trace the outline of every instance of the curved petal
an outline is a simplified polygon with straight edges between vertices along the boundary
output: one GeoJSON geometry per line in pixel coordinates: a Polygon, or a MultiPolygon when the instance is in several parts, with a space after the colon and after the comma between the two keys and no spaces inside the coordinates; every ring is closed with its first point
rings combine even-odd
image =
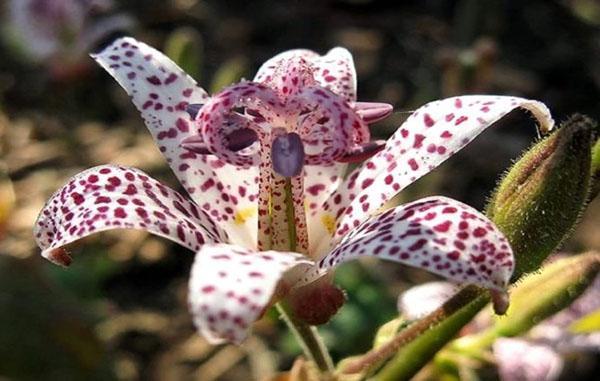
{"type": "Polygon", "coordinates": [[[138,169],[105,165],[92,168],[75,176],[62,188],[53,195],[40,213],[35,225],[35,237],[44,257],[56,263],[68,265],[71,258],[60,248],[83,237],[102,231],[123,228],[140,229],[172,240],[192,250],[197,250],[205,243],[223,242],[227,239],[226,233],[215,224],[202,210],[175,191],[163,185],[138,169]]]}
{"type": "Polygon", "coordinates": [[[505,290],[514,269],[514,262],[511,249],[502,233],[482,214],[470,207],[457,201],[443,197],[430,197],[391,209],[380,215],[362,224],[345,236],[337,247],[317,263],[320,271],[331,269],[341,263],[364,256],[373,256],[419,268],[435,273],[455,282],[475,284],[483,287],[501,291],[505,290]]]}
{"type": "Polygon", "coordinates": [[[519,98],[503,96],[480,96],[476,95],[450,98],[429,103],[415,111],[388,141],[385,148],[366,162],[349,176],[336,193],[322,208],[329,217],[336,219],[337,225],[334,240],[338,239],[367,218],[400,191],[413,182],[436,167],[471,141],[481,132],[514,109],[519,107],[529,110],[537,120],[542,131],[550,130],[554,123],[546,106],[540,102],[519,98]]]}
{"type": "Polygon", "coordinates": [[[346,49],[341,47],[337,47],[332,49],[325,55],[318,58],[313,61],[315,67],[314,76],[316,81],[322,86],[343,97],[346,101],[351,102],[356,101],[357,82],[356,77],[356,73],[353,59],[351,53],[346,49]]]}
{"type": "Polygon", "coordinates": [[[314,51],[303,49],[293,49],[278,54],[264,62],[258,70],[252,82],[257,82],[261,83],[270,81],[272,79],[275,72],[281,65],[285,61],[295,58],[302,58],[309,62],[320,56],[314,51]]]}
{"type": "Polygon", "coordinates": [[[337,47],[332,49],[325,55],[321,56],[311,50],[301,49],[290,50],[279,54],[266,61],[259,69],[253,81],[256,82],[267,82],[271,80],[276,70],[281,66],[284,61],[296,58],[302,58],[312,65],[314,78],[320,86],[324,87],[341,96],[348,102],[352,102],[356,101],[356,73],[352,56],[348,49],[337,47]]]}
{"type": "MultiPolygon", "coordinates": [[[[220,244],[216,245],[204,245],[197,254],[191,272],[188,298],[195,325],[202,335],[212,344],[227,342],[239,343],[245,339],[252,323],[260,318],[273,299],[277,287],[280,281],[295,269],[312,263],[300,254],[274,251],[256,252],[232,245],[220,244]]],[[[283,288],[290,286],[283,284],[283,288]]]]}
{"type": "Polygon", "coordinates": [[[256,168],[241,168],[230,165],[212,155],[199,155],[180,147],[180,141],[198,133],[186,109],[188,104],[205,104],[208,99],[206,92],[197,85],[195,81],[166,56],[149,46],[130,37],[125,37],[116,40],[101,52],[92,56],[129,94],[161,151],[183,186],[190,195],[223,229],[227,230],[231,241],[251,247],[256,247],[256,201],[258,190],[255,179],[259,173],[256,168]]]}

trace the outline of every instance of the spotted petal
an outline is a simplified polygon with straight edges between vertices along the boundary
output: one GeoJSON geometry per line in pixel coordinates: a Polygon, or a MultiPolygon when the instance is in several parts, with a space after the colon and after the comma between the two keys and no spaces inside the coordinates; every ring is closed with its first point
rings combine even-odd
{"type": "Polygon", "coordinates": [[[338,47],[331,49],[326,55],[321,56],[312,51],[303,49],[290,50],[279,54],[266,61],[259,69],[254,79],[255,82],[268,82],[282,63],[295,57],[300,57],[307,61],[312,66],[314,78],[320,86],[324,87],[341,96],[348,102],[352,102],[356,101],[356,74],[353,59],[351,53],[345,48],[338,47]]]}
{"type": "Polygon", "coordinates": [[[362,224],[345,236],[337,247],[318,262],[319,270],[323,272],[347,261],[364,256],[373,256],[419,268],[438,274],[451,281],[474,284],[499,291],[505,290],[514,268],[513,255],[505,237],[486,217],[472,208],[455,200],[442,197],[430,197],[392,209],[362,224]]]}
{"type": "Polygon", "coordinates": [[[189,286],[189,303],[197,329],[212,344],[227,342],[239,343],[244,340],[252,323],[260,318],[273,299],[278,284],[284,289],[288,287],[286,277],[291,276],[295,269],[312,263],[300,254],[274,251],[256,252],[232,245],[219,244],[217,245],[204,245],[197,254],[192,268],[189,286]]]}
{"type": "Polygon", "coordinates": [[[124,37],[116,40],[101,52],[92,56],[102,67],[108,71],[129,94],[161,151],[183,186],[195,201],[223,228],[227,230],[232,241],[251,247],[256,246],[256,196],[258,189],[255,180],[258,174],[257,168],[241,168],[232,166],[211,155],[198,155],[180,147],[180,141],[198,133],[192,124],[192,120],[186,109],[189,104],[205,104],[208,99],[206,92],[189,76],[165,55],[145,44],[130,37],[124,37]]]}
{"type": "Polygon", "coordinates": [[[337,222],[334,240],[338,239],[367,218],[400,191],[413,182],[436,167],[471,141],[481,132],[514,109],[519,107],[530,111],[539,123],[539,127],[543,132],[550,130],[554,123],[546,106],[539,102],[520,98],[503,96],[462,96],[431,102],[415,111],[388,141],[385,148],[352,173],[336,193],[324,204],[323,209],[329,219],[335,218],[337,222]]]}
{"type": "Polygon", "coordinates": [[[356,94],[357,86],[356,73],[353,59],[351,53],[346,49],[341,47],[337,47],[332,49],[325,55],[314,60],[315,71],[314,74],[315,80],[322,86],[343,97],[348,102],[352,102],[356,101],[356,94]]]}
{"type": "Polygon", "coordinates": [[[347,164],[335,162],[329,165],[320,165],[318,166],[308,165],[304,167],[305,174],[304,181],[305,186],[304,191],[305,202],[307,210],[306,214],[309,240],[309,253],[315,253],[318,246],[324,240],[329,240],[335,226],[335,221],[331,219],[328,225],[321,222],[322,214],[318,212],[321,206],[335,191],[343,180],[343,176],[346,172],[347,164]]]}
{"type": "Polygon", "coordinates": [[[107,165],[92,168],[75,176],[62,188],[53,195],[42,210],[35,225],[35,237],[44,257],[59,264],[68,265],[71,259],[60,247],[97,232],[122,228],[140,229],[172,240],[192,250],[197,250],[205,243],[212,243],[226,241],[226,233],[215,224],[202,210],[175,191],[163,185],[137,169],[107,165]]]}

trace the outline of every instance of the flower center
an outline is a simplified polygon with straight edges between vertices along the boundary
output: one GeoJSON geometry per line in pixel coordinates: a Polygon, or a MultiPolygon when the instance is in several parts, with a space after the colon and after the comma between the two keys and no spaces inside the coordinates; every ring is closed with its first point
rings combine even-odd
{"type": "Polygon", "coordinates": [[[375,153],[384,146],[379,142],[370,143],[368,127],[361,117],[343,98],[316,84],[310,66],[300,59],[287,61],[264,83],[244,82],[233,85],[218,93],[202,106],[190,105],[187,110],[195,119],[200,134],[181,142],[184,147],[200,154],[213,154],[230,164],[247,168],[253,166],[259,167],[258,222],[258,250],[286,250],[308,254],[308,234],[306,226],[304,188],[305,165],[330,165],[334,162],[356,162],[375,153]]]}

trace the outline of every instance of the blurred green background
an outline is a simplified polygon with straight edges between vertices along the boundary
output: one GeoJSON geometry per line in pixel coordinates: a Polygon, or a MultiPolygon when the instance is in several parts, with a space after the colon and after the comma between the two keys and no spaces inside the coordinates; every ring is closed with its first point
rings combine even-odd
{"type": "MultiPolygon", "coordinates": [[[[0,338],[0,380],[240,380],[265,378],[278,369],[289,369],[299,349],[273,311],[255,325],[254,334],[242,347],[209,345],[195,333],[186,306],[187,279],[193,254],[165,241],[134,231],[101,234],[73,247],[74,263],[67,271],[42,259],[31,235],[32,225],[45,200],[72,175],[88,167],[110,162],[139,167],[176,188],[177,184],[123,90],[86,55],[120,34],[130,34],[173,56],[210,92],[252,75],[264,60],[286,49],[307,48],[323,53],[337,45],[345,46],[354,54],[361,100],[394,103],[395,115],[371,128],[373,135],[387,138],[416,107],[430,100],[465,93],[499,93],[534,98],[547,103],[558,122],[576,111],[600,118],[600,4],[593,0],[520,1],[516,0],[405,1],[349,0],[328,1],[72,0],[3,0],[0,34],[0,338]],[[34,11],[22,4],[41,6],[34,11]]],[[[482,209],[501,172],[537,137],[530,116],[516,110],[438,169],[403,192],[398,203],[433,194],[444,194],[482,209]]],[[[343,266],[336,276],[350,298],[339,314],[321,330],[336,360],[368,349],[377,326],[396,315],[396,295],[406,288],[433,278],[429,273],[367,261],[343,266]]],[[[599,202],[592,204],[565,250],[600,249],[599,202]]]]}

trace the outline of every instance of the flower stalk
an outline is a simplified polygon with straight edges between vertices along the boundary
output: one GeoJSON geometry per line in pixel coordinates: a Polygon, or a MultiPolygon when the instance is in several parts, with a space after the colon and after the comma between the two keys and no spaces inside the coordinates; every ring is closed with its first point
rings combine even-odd
{"type": "Polygon", "coordinates": [[[314,362],[320,371],[326,374],[332,373],[334,369],[333,362],[329,353],[321,337],[318,333],[316,327],[307,324],[296,318],[288,305],[284,302],[280,302],[276,306],[282,318],[295,336],[305,355],[309,360],[314,362]]]}

